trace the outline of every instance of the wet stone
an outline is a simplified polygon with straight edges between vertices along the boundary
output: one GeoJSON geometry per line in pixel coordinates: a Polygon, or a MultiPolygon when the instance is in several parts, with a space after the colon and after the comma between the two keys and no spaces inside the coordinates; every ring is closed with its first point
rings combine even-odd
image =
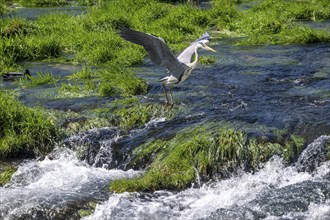
{"type": "Polygon", "coordinates": [[[77,157],[81,160],[85,161],[90,165],[97,167],[103,167],[109,169],[117,167],[118,161],[122,159],[122,157],[119,152],[113,153],[113,145],[120,137],[118,129],[105,127],[106,128],[97,128],[89,130],[85,132],[74,135],[64,140],[60,145],[62,147],[66,147],[76,152],[77,157]]]}
{"type": "Polygon", "coordinates": [[[291,185],[277,189],[269,190],[259,195],[257,198],[246,205],[241,207],[233,207],[230,209],[221,208],[214,212],[209,216],[201,219],[207,220],[247,219],[258,219],[265,218],[270,215],[273,216],[282,216],[288,213],[294,212],[298,213],[307,211],[310,204],[314,203],[315,204],[323,203],[330,198],[330,185],[329,181],[323,181],[317,182],[309,181],[305,181],[300,183],[291,185]]]}
{"type": "Polygon", "coordinates": [[[314,182],[312,181],[304,181],[304,182],[269,191],[260,196],[255,200],[248,205],[251,209],[260,210],[261,213],[269,213],[270,215],[281,216],[287,213],[294,212],[302,212],[307,211],[310,204],[313,203],[323,203],[330,198],[330,185],[329,181],[314,182]]]}
{"type": "Polygon", "coordinates": [[[315,170],[320,164],[328,159],[327,156],[330,146],[330,136],[327,136],[323,135],[317,139],[307,146],[307,147],[302,153],[298,159],[295,166],[296,166],[299,171],[304,171],[311,172],[315,170]]]}

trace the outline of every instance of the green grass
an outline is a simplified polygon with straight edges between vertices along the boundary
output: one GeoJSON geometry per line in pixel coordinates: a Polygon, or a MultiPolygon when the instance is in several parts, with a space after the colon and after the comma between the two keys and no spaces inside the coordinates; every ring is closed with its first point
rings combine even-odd
{"type": "MultiPolygon", "coordinates": [[[[127,26],[163,37],[171,47],[177,52],[187,46],[189,41],[194,40],[211,27],[218,30],[233,32],[259,40],[248,40],[245,44],[325,42],[329,42],[329,34],[317,32],[313,29],[301,28],[294,21],[307,20],[318,21],[330,18],[329,1],[324,0],[310,1],[287,1],[281,0],[277,1],[269,0],[262,1],[251,9],[240,11],[236,6],[242,1],[214,0],[212,4],[212,8],[208,10],[201,10],[190,4],[179,4],[175,5],[154,1],[139,0],[135,1],[108,1],[90,8],[88,15],[74,16],[62,13],[57,13],[43,16],[35,21],[27,21],[23,19],[2,19],[0,23],[1,34],[6,37],[0,49],[0,55],[9,60],[1,65],[12,65],[19,60],[35,60],[54,59],[63,55],[63,51],[75,54],[75,60],[80,63],[86,63],[90,65],[111,65],[128,66],[140,63],[146,54],[142,48],[122,40],[117,34],[119,25],[123,24],[127,26]]],[[[61,1],[43,1],[39,2],[52,2],[59,5],[61,1]]],[[[40,1],[26,1],[35,4],[40,1]]]]}
{"type": "Polygon", "coordinates": [[[57,90],[58,94],[56,97],[59,98],[70,98],[85,97],[98,94],[97,93],[96,90],[97,90],[96,86],[97,86],[95,83],[91,82],[89,83],[62,83],[61,88],[60,86],[57,90]]]}
{"type": "Polygon", "coordinates": [[[5,0],[0,0],[0,15],[1,15],[10,11],[10,10],[6,3],[8,2],[5,0]]]}
{"type": "MultiPolygon", "coordinates": [[[[301,20],[318,21],[330,19],[330,2],[326,0],[300,1],[292,0],[269,0],[261,1],[251,8],[243,11],[237,7],[244,1],[213,0],[211,9],[202,9],[190,4],[168,4],[163,1],[149,0],[101,1],[94,6],[89,8],[87,14],[76,16],[60,13],[49,14],[32,21],[20,18],[5,18],[0,20],[0,67],[2,72],[22,69],[18,63],[22,61],[32,61],[41,60],[46,62],[64,60],[83,65],[83,69],[66,78],[65,82],[58,83],[56,78],[50,74],[43,73],[21,82],[22,87],[29,87],[50,84],[57,86],[58,98],[87,96],[96,95],[128,99],[133,96],[147,94],[148,85],[144,80],[136,76],[129,67],[139,64],[144,60],[146,53],[142,47],[125,41],[118,36],[118,25],[124,25],[142,31],[148,32],[163,37],[176,54],[207,30],[221,31],[222,37],[246,36],[240,39],[240,44],[250,45],[263,44],[303,44],[321,42],[330,42],[330,30],[318,30],[301,26],[296,22],[301,20]],[[67,59],[66,54],[73,55],[67,59]]],[[[135,104],[123,110],[118,110],[110,113],[111,117],[115,124],[127,129],[141,125],[156,115],[162,115],[158,107],[153,107],[135,104]]],[[[24,0],[20,3],[30,6],[42,6],[67,4],[62,0],[36,0],[30,1],[24,0]]],[[[201,64],[211,64],[217,61],[215,57],[201,57],[201,64]]],[[[16,139],[8,137],[14,136],[16,131],[8,129],[6,134],[7,142],[14,143],[16,139]]],[[[0,0],[0,13],[3,13],[8,1],[0,0]]],[[[93,5],[94,1],[82,0],[78,4],[93,5]]],[[[103,121],[97,124],[107,124],[103,121]]],[[[34,111],[28,108],[27,112],[34,111]]]]}
{"type": "Polygon", "coordinates": [[[277,1],[271,0],[266,0],[248,10],[239,12],[237,19],[233,21],[228,25],[231,31],[239,32],[248,37],[246,41],[242,43],[246,45],[261,44],[286,44],[290,43],[301,44],[320,42],[330,42],[330,31],[321,31],[301,26],[296,23],[296,21],[307,20],[318,21],[330,18],[330,2],[325,0],[311,1],[293,1],[295,0],[287,1],[281,0],[277,1]]]}
{"type": "MultiPolygon", "coordinates": [[[[1,33],[4,39],[0,46],[0,52],[1,60],[0,65],[1,69],[16,69],[16,61],[47,60],[55,60],[67,53],[75,54],[71,61],[89,66],[113,66],[117,65],[123,68],[141,63],[146,55],[143,48],[125,41],[120,38],[117,33],[120,24],[163,37],[173,50],[177,53],[208,29],[220,30],[224,33],[233,33],[237,36],[248,36],[242,40],[241,44],[272,44],[330,42],[329,31],[321,31],[299,26],[295,21],[307,20],[318,21],[330,18],[330,3],[326,0],[304,1],[266,0],[247,10],[241,11],[237,6],[243,1],[213,0],[211,9],[202,10],[190,4],[168,4],[157,1],[138,0],[134,1],[125,0],[121,1],[103,1],[99,4],[90,8],[86,15],[74,16],[62,13],[56,13],[43,16],[34,21],[28,21],[24,19],[1,19],[0,24],[1,33]]],[[[101,94],[116,94],[116,89],[102,84],[101,94]]],[[[35,5],[50,2],[60,5],[62,1],[43,1],[25,1],[35,5]]]]}
{"type": "Polygon", "coordinates": [[[6,166],[3,168],[1,168],[0,173],[0,187],[4,186],[5,184],[9,182],[13,174],[16,170],[14,167],[10,166],[6,166]]]}
{"type": "Polygon", "coordinates": [[[103,70],[99,73],[101,76],[101,82],[99,88],[99,92],[101,95],[108,96],[122,94],[127,96],[134,95],[146,94],[148,85],[145,81],[138,77],[132,72],[126,68],[121,68],[118,66],[113,66],[113,67],[103,70]]]}
{"type": "Polygon", "coordinates": [[[128,97],[119,98],[111,103],[110,107],[106,108],[100,108],[94,110],[96,117],[101,118],[108,120],[111,124],[111,126],[115,126],[125,131],[128,131],[132,129],[140,127],[144,125],[154,118],[165,117],[169,119],[172,118],[175,113],[173,112],[165,112],[164,107],[160,104],[141,104],[139,99],[135,97],[128,96],[128,97]]]}
{"type": "MultiPolygon", "coordinates": [[[[132,156],[132,159],[128,167],[138,169],[147,167],[147,171],[142,177],[135,179],[127,179],[117,180],[110,183],[110,190],[115,192],[134,191],[151,191],[164,189],[177,190],[191,186],[192,183],[196,181],[197,175],[204,181],[218,177],[225,177],[241,166],[248,170],[253,170],[257,168],[259,164],[266,161],[273,155],[279,155],[284,157],[287,162],[292,161],[295,156],[302,150],[303,143],[300,138],[299,143],[290,138],[283,143],[276,143],[259,141],[255,138],[247,138],[247,135],[242,131],[226,127],[212,126],[209,127],[201,126],[187,128],[181,131],[172,138],[165,140],[157,139],[149,142],[135,149],[132,156]]],[[[294,140],[298,140],[297,136],[294,140]]]]}
{"type": "Polygon", "coordinates": [[[54,84],[52,85],[56,86],[56,80],[54,76],[50,73],[37,72],[35,75],[31,76],[27,76],[26,78],[22,78],[19,82],[23,87],[34,87],[49,84],[54,84]]]}
{"type": "Polygon", "coordinates": [[[12,37],[16,35],[25,35],[32,31],[32,22],[30,22],[22,18],[14,18],[12,19],[5,19],[0,23],[2,23],[1,36],[7,38],[12,37]]]}
{"type": "Polygon", "coordinates": [[[53,147],[54,141],[59,137],[59,132],[56,125],[55,126],[53,120],[43,113],[41,109],[34,109],[25,106],[21,103],[12,95],[3,90],[0,92],[0,110],[1,114],[0,121],[1,126],[0,129],[0,158],[23,157],[29,157],[42,154],[50,151],[53,147]]]}
{"type": "Polygon", "coordinates": [[[92,71],[94,70],[89,66],[86,66],[85,64],[81,70],[73,73],[69,78],[70,79],[83,79],[87,80],[92,79],[97,77],[97,75],[96,71],[92,71]]]}
{"type": "Polygon", "coordinates": [[[162,109],[164,107],[160,105],[150,105],[140,104],[136,104],[129,107],[122,108],[124,107],[115,108],[113,112],[113,118],[112,120],[114,124],[125,130],[130,130],[133,128],[135,128],[145,124],[151,120],[153,118],[159,117],[163,115],[162,109]]]}

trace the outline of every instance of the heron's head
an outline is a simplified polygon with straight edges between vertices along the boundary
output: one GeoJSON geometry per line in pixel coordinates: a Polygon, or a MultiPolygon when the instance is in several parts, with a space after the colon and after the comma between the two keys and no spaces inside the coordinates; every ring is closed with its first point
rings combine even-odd
{"type": "Polygon", "coordinates": [[[199,42],[197,44],[198,49],[199,48],[200,48],[214,52],[217,52],[215,50],[207,45],[205,44],[207,43],[199,42]]]}

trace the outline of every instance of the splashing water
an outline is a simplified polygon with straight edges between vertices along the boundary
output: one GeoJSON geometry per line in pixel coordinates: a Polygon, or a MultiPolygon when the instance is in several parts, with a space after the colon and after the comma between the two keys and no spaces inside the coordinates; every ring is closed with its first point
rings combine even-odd
{"type": "MultiPolygon", "coordinates": [[[[245,212],[249,209],[256,209],[251,212],[252,219],[260,216],[272,220],[272,216],[264,212],[263,204],[259,204],[265,192],[270,193],[269,198],[271,200],[272,192],[291,187],[298,187],[302,186],[307,182],[313,183],[321,182],[330,183],[324,177],[324,171],[330,172],[330,161],[325,163],[312,173],[301,172],[300,174],[294,166],[285,167],[281,158],[275,157],[264,165],[256,174],[244,173],[234,177],[214,183],[206,185],[200,188],[193,188],[177,193],[164,191],[160,191],[150,194],[128,193],[112,195],[107,202],[97,206],[94,214],[85,218],[85,220],[98,219],[202,219],[237,219],[250,219],[248,218],[236,218],[240,212],[245,212]],[[234,213],[231,218],[222,214],[226,211],[234,213]],[[217,218],[212,218],[213,214],[217,218]],[[215,213],[220,211],[220,214],[215,213]]],[[[298,213],[301,216],[311,219],[325,219],[330,207],[327,207],[330,197],[321,203],[305,201],[310,203],[307,211],[298,213]]],[[[282,217],[296,216],[297,213],[288,213],[282,217]]],[[[326,190],[330,190],[329,185],[326,190]]]]}
{"type": "Polygon", "coordinates": [[[51,160],[48,158],[42,161],[30,161],[20,167],[12,178],[11,182],[4,187],[0,189],[0,193],[1,197],[0,202],[0,219],[14,219],[23,218],[27,215],[33,218],[38,216],[39,212],[47,210],[48,214],[60,210],[71,203],[94,201],[100,201],[107,198],[107,194],[105,189],[109,181],[120,178],[129,178],[136,177],[142,173],[131,170],[127,171],[115,170],[108,170],[101,168],[90,167],[87,163],[77,160],[73,151],[65,150],[63,153],[62,151],[57,159],[51,160]]]}

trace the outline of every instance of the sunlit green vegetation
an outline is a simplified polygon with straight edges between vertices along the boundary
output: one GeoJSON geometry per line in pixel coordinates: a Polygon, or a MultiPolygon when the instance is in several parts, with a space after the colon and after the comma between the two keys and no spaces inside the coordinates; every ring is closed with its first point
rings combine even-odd
{"type": "MultiPolygon", "coordinates": [[[[117,1],[102,1],[80,0],[79,4],[95,6],[88,8],[88,13],[77,16],[73,16],[65,13],[57,13],[45,15],[35,20],[29,20],[22,18],[6,18],[0,19],[0,63],[1,73],[14,70],[20,70],[19,61],[54,61],[69,62],[82,65],[82,70],[76,72],[69,77],[57,78],[47,73],[34,74],[31,79],[23,80],[17,83],[25,88],[47,84],[56,87],[56,98],[70,98],[88,96],[110,96],[119,100],[123,98],[125,102],[135,96],[147,93],[148,85],[144,80],[136,76],[129,67],[139,64],[144,60],[146,53],[143,48],[123,40],[118,36],[118,26],[123,25],[163,37],[176,54],[204,32],[208,30],[212,33],[222,33],[226,37],[232,37],[245,36],[236,39],[238,43],[247,45],[258,44],[285,44],[289,43],[302,44],[320,42],[330,42],[330,30],[318,30],[300,25],[298,21],[306,20],[314,22],[330,19],[330,2],[326,0],[308,0],[304,1],[292,0],[273,0],[255,1],[250,8],[240,9],[240,4],[252,2],[248,0],[231,1],[227,0],[213,0],[209,9],[201,9],[192,4],[179,4],[186,1],[127,0],[117,1]]],[[[145,123],[153,117],[165,115],[158,106],[148,105],[142,105],[134,101],[130,107],[127,103],[121,108],[111,108],[102,113],[109,114],[100,121],[87,120],[85,128],[90,127],[93,123],[99,125],[116,125],[124,129],[130,129],[145,123]]],[[[18,134],[19,138],[13,139],[18,130],[9,129],[3,139],[16,148],[11,153],[8,149],[6,155],[14,155],[21,151],[25,145],[28,152],[38,152],[27,142],[32,141],[23,135],[18,134]],[[22,143],[20,148],[15,141],[22,143]]],[[[27,6],[57,6],[73,2],[61,0],[20,0],[15,2],[27,6]]],[[[211,64],[217,61],[213,56],[201,57],[201,64],[211,64]]],[[[0,14],[7,11],[8,1],[0,0],[0,14]]],[[[30,125],[26,132],[36,133],[33,129],[40,129],[30,125]]],[[[27,108],[26,112],[37,112],[41,114],[39,110],[33,110],[27,108]]],[[[26,113],[26,120],[30,120],[30,113],[26,113]]],[[[17,104],[20,109],[26,108],[21,104],[17,104]]],[[[46,130],[42,136],[52,132],[46,130]]]]}
{"type": "MultiPolygon", "coordinates": [[[[248,36],[240,41],[245,44],[284,43],[300,43],[329,42],[329,32],[300,26],[295,21],[307,20],[318,21],[330,18],[330,3],[326,0],[304,1],[265,0],[246,10],[239,9],[238,5],[245,1],[213,0],[210,9],[202,10],[191,4],[170,4],[154,0],[150,1],[142,0],[133,1],[125,0],[123,1],[102,1],[95,6],[90,8],[86,15],[76,16],[60,13],[43,16],[35,21],[28,21],[24,19],[2,19],[0,23],[1,35],[5,37],[0,48],[0,54],[3,58],[1,62],[2,69],[15,68],[14,64],[18,61],[25,60],[44,60],[55,59],[67,53],[75,54],[73,60],[79,63],[100,66],[108,65],[113,66],[117,65],[122,68],[140,63],[146,54],[142,48],[121,39],[117,34],[119,25],[124,25],[163,37],[171,47],[177,52],[187,46],[188,42],[196,38],[209,28],[227,33],[234,33],[239,36],[248,36]]],[[[45,1],[27,1],[33,4],[40,2],[52,2],[56,4],[61,4],[67,1],[45,1]]]]}
{"type": "Polygon", "coordinates": [[[9,182],[13,174],[16,170],[13,166],[7,165],[4,166],[6,167],[1,167],[0,170],[0,187],[4,185],[9,182]]]}
{"type": "Polygon", "coordinates": [[[165,189],[177,190],[188,187],[193,183],[197,181],[196,178],[200,178],[205,181],[209,179],[225,177],[243,165],[245,169],[249,170],[257,168],[259,164],[266,161],[273,155],[279,155],[284,157],[286,161],[292,161],[295,156],[302,150],[303,142],[296,143],[293,139],[289,138],[283,143],[264,142],[248,136],[242,131],[219,126],[212,127],[198,126],[194,128],[188,128],[178,133],[172,138],[168,140],[157,139],[149,142],[135,149],[132,156],[132,160],[128,167],[136,168],[147,167],[147,171],[142,177],[135,179],[116,180],[110,184],[110,189],[117,192],[130,191],[145,191],[165,189]]]}
{"type": "Polygon", "coordinates": [[[56,85],[56,80],[52,74],[50,73],[46,73],[38,72],[32,77],[28,76],[24,78],[21,79],[19,83],[23,86],[26,87],[34,87],[47,84],[51,84],[56,85]]]}
{"type": "Polygon", "coordinates": [[[0,158],[19,157],[28,157],[37,155],[48,152],[52,149],[53,145],[59,134],[57,127],[52,120],[45,115],[41,110],[27,107],[15,99],[13,95],[7,93],[3,89],[0,93],[0,110],[1,114],[0,121],[1,126],[0,129],[0,158]]]}
{"type": "Polygon", "coordinates": [[[218,29],[226,29],[233,32],[237,32],[249,37],[242,41],[242,44],[276,44],[299,43],[330,42],[330,35],[329,31],[316,30],[311,28],[299,26],[296,22],[302,20],[319,21],[327,19],[330,19],[330,2],[325,0],[305,1],[266,0],[247,10],[239,10],[232,2],[223,0],[215,0],[215,9],[218,8],[217,12],[223,10],[222,16],[223,16],[227,19],[218,19],[216,25],[218,29]]]}
{"type": "Polygon", "coordinates": [[[132,72],[127,69],[122,69],[117,66],[114,68],[110,68],[112,69],[105,70],[100,73],[101,77],[101,82],[99,87],[99,91],[101,95],[106,95],[106,96],[118,94],[129,95],[133,95],[146,94],[147,92],[147,84],[145,81],[138,77],[132,72]]]}
{"type": "Polygon", "coordinates": [[[9,9],[7,5],[6,4],[6,0],[0,0],[0,15],[1,15],[9,11],[9,9]]]}

